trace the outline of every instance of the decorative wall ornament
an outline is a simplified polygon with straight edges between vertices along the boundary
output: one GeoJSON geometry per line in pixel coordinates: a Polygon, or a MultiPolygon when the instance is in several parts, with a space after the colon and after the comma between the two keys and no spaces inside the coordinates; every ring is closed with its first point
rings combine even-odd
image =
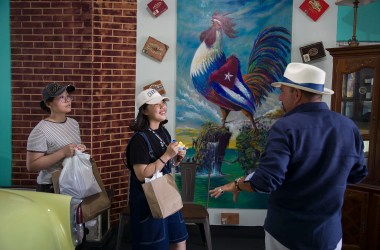
{"type": "Polygon", "coordinates": [[[159,16],[169,8],[163,0],[153,0],[147,4],[147,6],[154,16],[157,17],[159,16]]]}
{"type": "Polygon", "coordinates": [[[142,52],[150,57],[155,59],[159,61],[160,62],[162,61],[169,47],[169,46],[161,42],[154,38],[149,36],[143,48],[142,52]]]}
{"type": "Polygon", "coordinates": [[[320,17],[327,9],[330,6],[323,0],[305,0],[300,6],[299,8],[307,14],[313,21],[317,21],[320,17]]]}
{"type": "Polygon", "coordinates": [[[162,83],[160,80],[158,80],[154,82],[143,87],[144,90],[149,88],[157,90],[161,95],[165,95],[166,93],[166,92],[162,83]]]}
{"type": "Polygon", "coordinates": [[[304,63],[312,61],[326,56],[324,47],[322,42],[318,42],[316,43],[310,44],[306,46],[300,47],[300,52],[304,63]]]}

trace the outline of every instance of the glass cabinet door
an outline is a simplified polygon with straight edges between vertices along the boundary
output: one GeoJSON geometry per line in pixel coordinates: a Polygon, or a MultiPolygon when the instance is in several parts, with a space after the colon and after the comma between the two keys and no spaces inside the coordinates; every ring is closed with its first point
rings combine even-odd
{"type": "Polygon", "coordinates": [[[366,162],[368,165],[368,160],[370,141],[370,136],[372,104],[372,100],[373,80],[374,73],[373,69],[368,68],[364,68],[357,71],[351,73],[343,74],[342,91],[342,101],[341,106],[342,108],[341,113],[346,116],[352,119],[356,124],[359,128],[361,133],[364,140],[364,144],[365,148],[364,150],[366,162]]]}
{"type": "Polygon", "coordinates": [[[374,71],[370,68],[363,68],[358,71],[346,74],[343,74],[342,91],[342,101],[341,106],[342,108],[341,113],[346,116],[352,119],[356,123],[360,130],[362,134],[364,139],[369,139],[371,123],[372,99],[373,79],[374,71]]]}

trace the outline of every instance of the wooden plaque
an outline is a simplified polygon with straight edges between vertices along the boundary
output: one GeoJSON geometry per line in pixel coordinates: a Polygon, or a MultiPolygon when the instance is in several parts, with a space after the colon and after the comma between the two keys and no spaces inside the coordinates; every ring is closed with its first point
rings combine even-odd
{"type": "Polygon", "coordinates": [[[144,90],[150,88],[150,89],[154,89],[158,91],[161,95],[165,95],[166,93],[166,92],[163,85],[159,79],[158,81],[156,81],[152,83],[147,85],[143,88],[144,90]]]}
{"type": "Polygon", "coordinates": [[[162,61],[169,47],[165,44],[152,37],[149,36],[143,48],[142,52],[150,57],[155,59],[159,61],[160,62],[162,61]]]}
{"type": "Polygon", "coordinates": [[[302,59],[304,63],[312,61],[319,58],[324,57],[326,56],[324,47],[322,42],[318,42],[313,44],[312,44],[302,47],[300,47],[300,51],[302,59]]]}

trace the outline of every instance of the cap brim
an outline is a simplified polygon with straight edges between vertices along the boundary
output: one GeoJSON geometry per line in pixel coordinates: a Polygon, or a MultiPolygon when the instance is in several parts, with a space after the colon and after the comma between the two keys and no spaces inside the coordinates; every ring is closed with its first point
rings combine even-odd
{"type": "Polygon", "coordinates": [[[67,87],[65,88],[68,93],[71,92],[75,91],[75,87],[72,85],[67,85],[69,86],[65,86],[67,87]]]}
{"type": "Polygon", "coordinates": [[[153,99],[145,103],[148,104],[158,104],[165,100],[166,102],[167,100],[167,102],[171,100],[167,97],[163,97],[161,96],[159,97],[153,98],[153,99]]]}
{"type": "Polygon", "coordinates": [[[309,88],[297,85],[285,82],[274,82],[270,85],[277,88],[281,87],[281,85],[289,86],[290,87],[300,89],[308,92],[325,95],[330,95],[334,94],[334,91],[330,89],[326,88],[325,87],[323,92],[311,89],[312,88],[309,88]]]}
{"type": "Polygon", "coordinates": [[[69,93],[75,91],[75,87],[72,85],[68,85],[66,86],[62,86],[58,91],[57,90],[55,94],[50,96],[46,99],[41,100],[44,102],[47,102],[45,101],[49,98],[56,97],[62,94],[65,90],[69,93]]]}
{"type": "Polygon", "coordinates": [[[72,85],[67,85],[66,87],[62,87],[60,90],[55,93],[54,97],[58,96],[64,92],[65,91],[67,91],[69,93],[74,91],[75,89],[76,88],[72,85]]]}

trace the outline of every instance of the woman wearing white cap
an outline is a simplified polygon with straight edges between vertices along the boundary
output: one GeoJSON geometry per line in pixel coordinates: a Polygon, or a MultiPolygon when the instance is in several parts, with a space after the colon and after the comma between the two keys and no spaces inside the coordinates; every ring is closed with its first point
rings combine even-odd
{"type": "Polygon", "coordinates": [[[270,130],[266,148],[254,173],[237,179],[233,182],[211,190],[210,195],[217,198],[225,192],[232,192],[235,201],[240,191],[259,192],[270,194],[264,228],[266,233],[265,242],[267,250],[305,249],[326,250],[341,249],[342,243],[341,208],[347,183],[357,183],[364,179],[368,173],[364,160],[363,143],[359,130],[353,121],[335,112],[330,111],[326,103],[321,101],[324,94],[334,94],[331,90],[324,88],[325,71],[311,65],[299,63],[290,63],[286,69],[282,81],[273,83],[272,86],[281,88],[281,93],[279,97],[286,114],[275,123],[270,130]]]}
{"type": "Polygon", "coordinates": [[[27,153],[26,162],[28,171],[40,171],[37,180],[37,191],[54,193],[51,176],[51,173],[61,168],[63,159],[73,155],[75,148],[83,151],[87,148],[81,142],[80,132],[78,122],[72,118],[65,116],[71,111],[72,97],[70,93],[74,91],[75,87],[71,85],[60,85],[57,83],[49,83],[43,90],[42,95],[43,99],[40,103],[40,107],[50,115],[38,123],[30,133],[27,144],[27,153]]]}
{"type": "Polygon", "coordinates": [[[175,249],[182,250],[186,249],[186,242],[188,234],[180,211],[164,219],[157,219],[153,218],[141,185],[146,178],[151,178],[156,171],[160,171],[164,174],[170,173],[172,164],[178,165],[185,155],[187,150],[179,150],[178,142],[171,142],[171,136],[163,125],[167,122],[166,117],[167,108],[166,103],[170,99],[160,95],[155,89],[148,89],[141,92],[136,99],[136,105],[138,109],[138,114],[135,120],[130,126],[131,130],[136,132],[129,142],[126,151],[127,166],[131,171],[129,204],[130,208],[132,243],[133,250],[152,249],[175,249]],[[149,147],[146,140],[148,140],[153,152],[153,156],[150,153],[149,147]]]}

